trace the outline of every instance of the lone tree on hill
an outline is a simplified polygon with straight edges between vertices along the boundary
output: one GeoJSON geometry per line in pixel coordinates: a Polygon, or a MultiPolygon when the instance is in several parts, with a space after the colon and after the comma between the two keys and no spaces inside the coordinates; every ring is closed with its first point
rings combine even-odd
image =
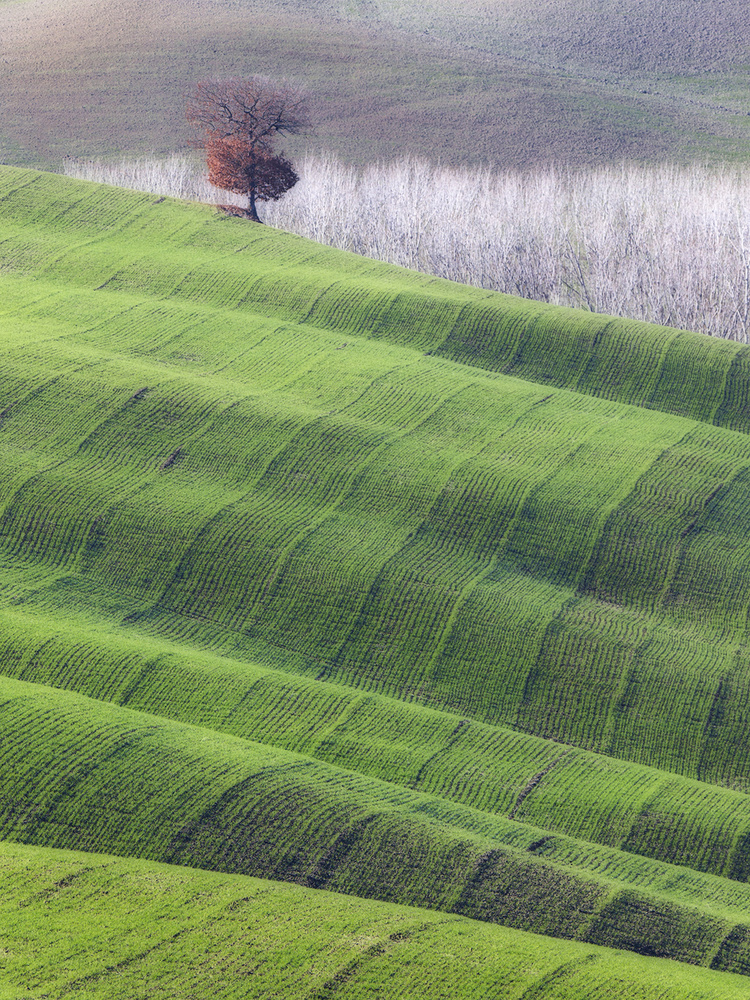
{"type": "Polygon", "coordinates": [[[206,150],[210,183],[228,190],[247,195],[249,202],[248,215],[255,221],[261,221],[257,214],[256,201],[277,199],[297,182],[298,177],[288,159],[275,152],[274,146],[280,136],[302,132],[311,124],[310,112],[306,92],[286,82],[276,83],[260,75],[249,78],[199,82],[187,106],[187,119],[201,134],[200,145],[206,150]]]}

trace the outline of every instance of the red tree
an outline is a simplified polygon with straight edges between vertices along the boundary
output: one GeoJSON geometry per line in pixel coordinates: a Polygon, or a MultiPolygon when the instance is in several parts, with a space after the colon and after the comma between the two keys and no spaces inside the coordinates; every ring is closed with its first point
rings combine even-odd
{"type": "Polygon", "coordinates": [[[277,200],[297,183],[299,178],[290,161],[283,156],[261,149],[253,149],[242,137],[223,137],[215,135],[207,140],[206,148],[209,183],[222,189],[247,196],[249,200],[249,217],[258,222],[256,201],[277,200]]]}
{"type": "Polygon", "coordinates": [[[310,115],[306,94],[299,88],[287,83],[275,83],[263,77],[255,76],[250,78],[199,82],[187,107],[187,118],[202,134],[201,144],[206,150],[211,184],[248,196],[250,217],[259,222],[255,202],[262,200],[277,199],[297,182],[298,177],[289,161],[274,151],[274,145],[279,136],[301,132],[310,125],[310,115]]]}

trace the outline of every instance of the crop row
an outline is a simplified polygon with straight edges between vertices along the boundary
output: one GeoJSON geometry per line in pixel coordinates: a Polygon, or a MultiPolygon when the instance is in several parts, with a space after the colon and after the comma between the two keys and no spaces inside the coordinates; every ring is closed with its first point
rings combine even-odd
{"type": "Polygon", "coordinates": [[[745,978],[572,942],[554,940],[452,916],[247,877],[220,875],[148,862],[0,843],[0,907],[5,951],[0,983],[10,997],[22,989],[32,997],[77,994],[93,998],[124,996],[162,998],[260,998],[275,995],[302,1000],[334,994],[346,1000],[386,995],[395,998],[456,996],[460,1000],[518,1000],[543,996],[549,1000],[745,1000],[747,989],[745,978]]]}
{"type": "MultiPolygon", "coordinates": [[[[186,744],[185,730],[157,722],[156,718],[125,714],[117,728],[118,713],[65,696],[57,703],[51,691],[22,686],[24,719],[15,718],[7,728],[6,765],[9,770],[4,797],[4,835],[37,842],[132,853],[201,865],[331,885],[377,897],[400,891],[409,880],[403,870],[394,888],[393,849],[411,871],[411,901],[422,899],[423,881],[431,882],[427,895],[441,905],[480,915],[472,892],[460,894],[461,882],[484,856],[472,844],[489,847],[490,869],[470,881],[486,895],[489,919],[522,919],[517,912],[499,903],[491,882],[498,879],[497,864],[513,868],[521,857],[520,885],[533,886],[546,897],[546,908],[568,905],[554,898],[570,880],[571,864],[579,871],[572,879],[591,891],[596,883],[643,884],[676,900],[679,908],[703,906],[736,920],[748,905],[744,886],[633,858],[487,815],[434,798],[417,797],[391,784],[364,782],[349,772],[312,767],[312,760],[266,751],[259,758],[260,775],[242,777],[259,753],[248,743],[238,758],[238,744],[204,731],[186,744]],[[443,870],[451,857],[463,857],[453,887],[432,886],[429,871],[416,876],[410,860],[416,839],[420,851],[437,852],[436,870],[443,870]],[[569,872],[559,884],[547,863],[561,861],[569,872]],[[216,749],[226,745],[229,763],[217,764],[216,749]],[[315,873],[322,849],[327,866],[325,877],[315,873]],[[167,783],[167,794],[148,790],[154,781],[167,783]],[[64,761],[63,796],[59,798],[59,761],[64,761]],[[218,789],[206,790],[218,765],[218,789]],[[426,815],[439,825],[424,831],[426,815]],[[334,865],[336,845],[347,848],[334,865]],[[144,813],[155,829],[142,828],[144,813]],[[101,803],[99,790],[112,785],[101,803]],[[29,701],[42,706],[28,714],[29,701]],[[369,859],[363,875],[361,852],[369,859]],[[21,766],[15,756],[19,754],[29,759],[21,766]],[[30,780],[34,791],[24,790],[30,780]]],[[[304,714],[299,722],[314,726],[314,716],[304,714]]]]}
{"type": "MultiPolygon", "coordinates": [[[[655,497],[672,486],[662,473],[640,478],[636,490],[604,521],[599,509],[626,493],[646,456],[657,456],[665,435],[641,411],[629,411],[600,430],[601,404],[535,406],[526,389],[505,392],[494,406],[487,386],[481,394],[471,384],[439,405],[435,389],[410,368],[387,376],[412,407],[409,433],[404,412],[397,428],[365,422],[367,390],[342,416],[321,416],[266,396],[228,398],[226,385],[213,396],[174,376],[160,386],[142,386],[155,373],[143,367],[119,390],[108,363],[109,384],[93,380],[91,366],[11,405],[5,421],[6,463],[14,466],[16,491],[2,521],[5,540],[27,555],[116,582],[122,589],[161,596],[161,611],[212,617],[235,629],[253,623],[254,635],[333,659],[332,676],[407,692],[486,717],[503,719],[537,732],[719,780],[732,780],[719,754],[705,754],[700,737],[725,667],[704,668],[701,650],[736,661],[710,633],[691,642],[657,634],[670,624],[615,609],[617,638],[605,639],[613,613],[606,601],[583,622],[569,590],[546,587],[538,575],[554,577],[594,548],[597,529],[612,553],[626,559],[616,518],[626,521],[638,496],[655,497]],[[690,691],[702,691],[703,709],[690,705],[695,733],[665,719],[661,704],[646,713],[643,694],[652,699],[672,672],[671,661],[690,691]],[[28,455],[49,411],[56,412],[60,453],[69,455],[19,485],[16,461],[21,440],[28,455]],[[518,656],[517,635],[533,621],[528,661],[518,656]],[[639,418],[637,444],[623,443],[629,413],[639,418]],[[86,383],[104,421],[78,402],[86,383]],[[499,551],[523,570],[511,574],[491,562],[499,551]],[[640,681],[628,687],[623,674],[637,655],[640,681]],[[620,706],[608,723],[594,702],[620,706]],[[590,711],[571,713],[567,702],[583,697],[590,711]],[[590,481],[591,463],[606,465],[607,476],[590,481]],[[686,747],[666,751],[663,744],[682,733],[686,747]],[[566,500],[565,535],[557,512],[566,500]],[[163,525],[158,536],[148,527],[158,516],[163,525]],[[406,658],[417,674],[401,676],[406,658]],[[567,668],[572,641],[576,673],[567,668]],[[658,729],[644,734],[644,717],[658,729]],[[627,732],[635,715],[639,730],[627,732]]],[[[747,460],[724,431],[707,431],[718,437],[719,460],[670,509],[692,502],[697,512],[726,470],[747,460]]],[[[726,604],[747,600],[741,577],[732,571],[726,604]]],[[[699,568],[716,584],[715,537],[699,568]]],[[[685,516],[666,528],[686,552],[685,516]]],[[[611,565],[597,549],[594,571],[609,582],[611,565]]],[[[726,516],[726,549],[734,547],[740,532],[726,516]]],[[[667,612],[680,623],[684,605],[672,598],[667,612]]],[[[724,680],[723,697],[731,702],[734,693],[724,680]]],[[[679,599],[694,597],[688,580],[679,599]]],[[[325,383],[325,371],[319,371],[313,389],[325,383]]],[[[685,707],[678,699],[671,707],[678,717],[685,707]]],[[[741,506],[740,478],[733,510],[741,506]]],[[[696,458],[683,439],[682,455],[696,458]]],[[[733,684],[741,692],[742,669],[733,684]]]]}
{"type": "MultiPolygon", "coordinates": [[[[632,854],[678,862],[685,866],[747,880],[750,807],[747,795],[518,733],[383,698],[203,654],[105,628],[101,633],[82,621],[62,626],[45,617],[14,611],[0,618],[0,654],[5,675],[82,692],[89,696],[302,753],[344,768],[441,797],[441,815],[458,825],[464,822],[448,803],[467,805],[499,817],[510,816],[548,834],[542,854],[598,869],[604,863],[595,843],[629,852],[631,857],[610,857],[610,875],[626,881],[639,878],[632,854]],[[588,843],[571,844],[561,833],[588,843]]],[[[475,817],[470,826],[475,832],[499,836],[493,821],[476,826],[475,817]]],[[[679,880],[689,887],[692,876],[686,869],[679,880]]],[[[701,886],[699,896],[708,897],[716,890],[701,886]]],[[[527,838],[529,844],[540,837],[532,831],[527,838]]],[[[652,870],[646,881],[659,881],[652,870]]]]}
{"type": "Polygon", "coordinates": [[[750,969],[750,935],[746,923],[750,846],[746,703],[750,669],[743,650],[750,599],[745,570],[750,457],[747,434],[713,426],[743,354],[695,348],[688,334],[574,325],[572,315],[537,310],[498,322],[509,301],[389,269],[179,206],[118,197],[123,214],[95,216],[102,192],[61,184],[46,216],[38,211],[36,175],[20,174],[20,186],[4,199],[2,324],[9,331],[0,351],[0,668],[3,678],[0,836],[41,844],[105,850],[331,888],[738,971],[750,969]],[[489,371],[437,355],[459,344],[464,323],[483,351],[505,339],[489,371]],[[560,331],[559,351],[551,350],[551,316],[560,331]],[[632,372],[616,364],[636,350],[632,372]],[[708,376],[690,387],[701,364],[708,376]]]}
{"type": "Polygon", "coordinates": [[[741,922],[616,883],[604,876],[592,877],[539,856],[453,825],[435,816],[438,801],[289,753],[101,704],[76,696],[5,679],[2,684],[2,787],[0,791],[0,836],[31,844],[133,855],[189,866],[258,876],[457,913],[557,937],[576,938],[708,966],[721,949],[728,969],[741,968],[748,960],[741,922]]]}
{"type": "MultiPolygon", "coordinates": [[[[617,585],[622,575],[621,573],[611,573],[610,571],[611,567],[605,563],[602,570],[607,579],[607,581],[610,586],[614,583],[616,593],[618,597],[620,596],[617,592],[617,585]]],[[[692,521],[688,521],[683,528],[686,532],[689,528],[694,533],[700,532],[700,527],[695,518],[692,521]]],[[[670,592],[671,599],[678,601],[684,598],[684,594],[680,592],[673,594],[670,592]]],[[[618,535],[617,538],[613,541],[613,545],[619,549],[617,542],[622,541],[618,535]]],[[[566,560],[559,558],[559,565],[566,565],[566,560]]],[[[523,558],[524,554],[519,552],[519,558],[523,558]]],[[[686,511],[690,513],[689,506],[686,511]]],[[[551,498],[551,502],[554,502],[554,498],[551,498]]],[[[592,460],[596,460],[595,455],[592,460]]],[[[691,542],[692,538],[688,541],[691,542]]]]}
{"type": "MultiPolygon", "coordinates": [[[[117,352],[100,326],[88,332],[85,348],[67,339],[39,341],[36,351],[12,342],[0,363],[9,377],[0,438],[0,459],[10,485],[0,526],[5,549],[79,575],[82,586],[104,583],[131,599],[130,614],[152,604],[151,620],[187,639],[220,626],[228,643],[263,643],[294,650],[317,661],[319,673],[333,679],[426,702],[605,752],[731,785],[746,780],[748,764],[741,753],[747,668],[736,650],[749,600],[743,560],[750,452],[745,436],[655,413],[474,372],[375,342],[334,343],[307,327],[282,330],[262,319],[243,350],[238,326],[229,326],[230,361],[196,375],[194,308],[158,306],[173,338],[153,356],[146,323],[139,342],[117,352]],[[275,359],[284,344],[286,357],[280,372],[275,359]]],[[[52,293],[37,300],[53,311],[58,298],[52,293]]],[[[103,297],[121,317],[122,301],[103,297]]]]}

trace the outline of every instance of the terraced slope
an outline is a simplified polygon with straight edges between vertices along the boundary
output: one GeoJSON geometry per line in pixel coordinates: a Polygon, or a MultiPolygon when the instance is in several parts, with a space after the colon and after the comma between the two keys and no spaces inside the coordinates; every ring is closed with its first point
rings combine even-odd
{"type": "MultiPolygon", "coordinates": [[[[229,378],[243,382],[254,378],[249,356],[238,364],[237,344],[247,345],[249,315],[258,332],[280,331],[285,336],[350,335],[407,348],[542,384],[685,416],[742,431],[750,431],[750,347],[697,334],[533,302],[449,282],[325,247],[297,237],[223,218],[210,226],[207,213],[198,223],[200,209],[98,185],[80,185],[72,205],[70,180],[36,172],[7,169],[2,172],[3,272],[15,279],[4,287],[5,324],[32,323],[36,338],[51,339],[68,330],[82,348],[88,316],[97,319],[100,329],[88,331],[84,341],[99,350],[114,347],[131,358],[176,362],[181,375],[193,370],[205,379],[225,352],[233,352],[229,378]],[[216,308],[222,309],[220,339],[202,336],[216,322],[216,308]],[[159,328],[159,341],[148,342],[148,332],[159,328]],[[22,280],[27,274],[34,283],[32,292],[22,280]]],[[[331,355],[352,380],[356,370],[350,356],[331,355]]]]}
{"type": "Polygon", "coordinates": [[[300,882],[744,973],[749,965],[750,837],[746,636],[750,446],[745,347],[684,333],[544,307],[404,272],[193,207],[25,171],[0,170],[0,564],[0,669],[3,673],[0,835],[30,843],[104,851],[300,882]]]}
{"type": "Polygon", "coordinates": [[[255,998],[281,996],[295,1000],[331,997],[354,1000],[375,996],[397,998],[454,996],[463,1000],[483,1000],[488,996],[519,1000],[584,1000],[615,995],[622,1000],[745,1000],[747,979],[569,942],[560,942],[454,917],[236,876],[220,876],[161,865],[130,862],[111,857],[0,845],[0,875],[4,954],[0,982],[0,996],[38,998],[76,995],[84,998],[129,997],[255,998]]]}

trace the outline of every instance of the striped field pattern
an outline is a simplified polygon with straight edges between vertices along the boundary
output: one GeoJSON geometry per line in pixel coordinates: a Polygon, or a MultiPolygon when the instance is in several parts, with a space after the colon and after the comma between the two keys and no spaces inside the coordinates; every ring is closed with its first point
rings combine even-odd
{"type": "Polygon", "coordinates": [[[472,1000],[498,996],[514,1000],[586,1000],[614,996],[626,1000],[746,1000],[746,978],[572,942],[563,942],[458,917],[240,876],[223,875],[99,855],[2,844],[0,848],[0,903],[6,947],[0,978],[0,996],[45,996],[191,998],[283,997],[298,1000],[331,997],[359,1000],[376,996],[404,1000],[420,996],[456,996],[472,1000]]]}
{"type": "MultiPolygon", "coordinates": [[[[547,935],[586,943],[665,957],[714,970],[666,997],[709,996],[714,973],[750,973],[750,806],[748,615],[750,611],[750,349],[692,334],[534,304],[375,263],[198,207],[4,167],[0,171],[0,760],[0,838],[32,845],[107,853],[300,884],[311,901],[317,888],[431,911],[424,919],[455,934],[457,915],[547,935]]],[[[606,977],[595,986],[510,986],[496,996],[617,996],[606,977]]],[[[300,996],[339,996],[339,987],[312,987],[300,996]]],[[[466,985],[466,996],[479,995],[481,977],[466,985]]]]}

